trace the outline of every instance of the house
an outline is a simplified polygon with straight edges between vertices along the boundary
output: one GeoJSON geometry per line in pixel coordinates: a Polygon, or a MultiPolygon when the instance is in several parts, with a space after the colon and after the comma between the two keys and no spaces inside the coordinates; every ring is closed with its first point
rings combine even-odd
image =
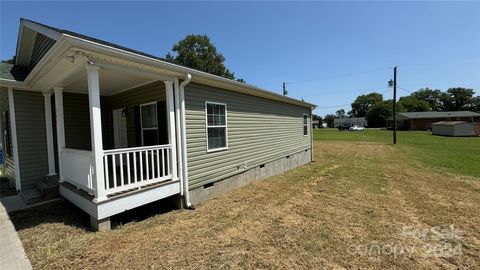
{"type": "MultiPolygon", "coordinates": [[[[480,113],[473,112],[469,111],[446,111],[442,112],[436,111],[431,111],[427,112],[407,112],[397,113],[396,117],[398,124],[398,129],[409,130],[428,130],[432,128],[432,123],[442,121],[455,121],[480,122],[480,113]]],[[[388,118],[387,125],[389,127],[393,126],[392,122],[392,118],[388,118]]]]}
{"type": "Polygon", "coordinates": [[[480,123],[471,122],[463,121],[440,121],[438,122],[432,123],[431,128],[432,126],[432,135],[451,136],[480,136],[480,123]]]}
{"type": "Polygon", "coordinates": [[[346,118],[335,118],[334,121],[334,127],[337,128],[347,128],[355,125],[365,127],[367,127],[368,124],[366,118],[364,117],[350,117],[346,118]]]}
{"type": "Polygon", "coordinates": [[[18,191],[27,197],[45,181],[57,182],[60,195],[90,215],[92,227],[97,230],[109,229],[111,216],[167,197],[175,198],[179,205],[188,208],[217,194],[307,163],[312,160],[311,112],[315,105],[258,88],[254,86],[166,62],[159,58],[97,39],[27,20],[21,18],[18,38],[15,65],[2,64],[0,84],[0,111],[2,115],[1,126],[6,157],[6,173],[18,191]]]}

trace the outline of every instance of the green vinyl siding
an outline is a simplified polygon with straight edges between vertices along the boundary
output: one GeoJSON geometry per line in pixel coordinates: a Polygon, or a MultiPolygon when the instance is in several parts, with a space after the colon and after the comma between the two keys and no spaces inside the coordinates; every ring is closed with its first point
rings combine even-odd
{"type": "MultiPolygon", "coordinates": [[[[159,81],[123,92],[109,96],[101,96],[102,133],[104,149],[114,149],[113,117],[112,110],[126,107],[127,119],[127,133],[128,147],[132,147],[141,146],[137,144],[135,116],[135,107],[141,104],[165,100],[165,87],[163,82],[159,81]]],[[[65,139],[66,147],[76,149],[91,150],[91,141],[88,94],[83,94],[64,92],[63,94],[65,133],[65,139]]],[[[166,128],[166,126],[159,128],[166,128]]]]}
{"type": "MultiPolygon", "coordinates": [[[[5,149],[3,153],[4,155],[4,170],[5,168],[4,175],[9,179],[12,184],[15,184],[15,167],[13,157],[7,156],[5,151],[5,149]]],[[[8,89],[6,88],[1,88],[0,91],[0,113],[2,113],[9,109],[8,93],[8,89]]],[[[2,127],[1,138],[3,144],[3,129],[6,127],[2,127]]],[[[9,121],[9,119],[6,120],[9,121]]]]}
{"type": "Polygon", "coordinates": [[[185,94],[186,103],[187,151],[189,178],[190,187],[194,188],[222,179],[268,162],[282,158],[311,148],[310,127],[310,108],[297,106],[202,85],[192,83],[186,87],[185,94]],[[215,152],[207,152],[205,105],[207,101],[227,104],[227,131],[228,149],[215,152]],[[308,114],[308,135],[304,136],[303,131],[304,123],[303,114],[308,114]]]}
{"type": "MultiPolygon", "coordinates": [[[[165,101],[165,86],[163,81],[158,81],[145,85],[123,92],[107,97],[107,111],[110,121],[108,126],[111,131],[109,135],[111,139],[111,146],[113,149],[113,119],[112,112],[114,109],[127,108],[127,141],[128,147],[135,147],[140,146],[137,142],[141,139],[137,138],[136,126],[137,127],[135,120],[135,108],[141,104],[149,103],[157,101],[165,101]]],[[[159,127],[159,132],[168,127],[166,124],[159,127]]],[[[107,126],[105,123],[103,126],[107,126]]]]}
{"type": "Polygon", "coordinates": [[[48,162],[46,140],[44,98],[42,93],[36,92],[13,90],[14,97],[15,115],[17,131],[17,140],[20,168],[20,172],[22,189],[32,186],[43,179],[48,172],[48,162]]]}
{"type": "Polygon", "coordinates": [[[87,150],[91,150],[91,136],[90,127],[89,104],[88,94],[69,93],[64,91],[63,96],[64,120],[65,142],[66,148],[87,150]]]}

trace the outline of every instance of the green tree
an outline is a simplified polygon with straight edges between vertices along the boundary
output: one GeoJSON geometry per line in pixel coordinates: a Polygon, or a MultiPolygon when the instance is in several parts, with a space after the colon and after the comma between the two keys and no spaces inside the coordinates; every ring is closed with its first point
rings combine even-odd
{"type": "Polygon", "coordinates": [[[471,110],[475,112],[480,112],[480,96],[478,96],[472,99],[472,103],[471,110]]]}
{"type": "Polygon", "coordinates": [[[312,116],[313,120],[317,120],[321,123],[323,120],[321,116],[314,114],[312,116]]]}
{"type": "Polygon", "coordinates": [[[11,59],[5,60],[1,60],[2,63],[15,64],[16,58],[15,54],[11,59]]]}
{"type": "Polygon", "coordinates": [[[373,92],[366,95],[359,95],[351,105],[352,108],[351,115],[355,117],[362,117],[366,116],[366,114],[370,107],[374,106],[374,105],[383,101],[383,95],[379,93],[373,92]]]}
{"type": "Polygon", "coordinates": [[[457,88],[449,88],[447,91],[451,98],[451,107],[453,111],[464,110],[469,109],[473,101],[473,95],[476,93],[472,90],[474,89],[470,89],[459,87],[455,87],[457,88]]]}
{"type": "Polygon", "coordinates": [[[414,92],[410,95],[418,100],[420,100],[428,102],[429,104],[430,109],[434,111],[442,111],[443,109],[442,95],[442,91],[437,89],[438,90],[434,90],[427,88],[423,88],[416,91],[414,92]]]}
{"type": "MultiPolygon", "coordinates": [[[[393,100],[386,100],[376,104],[369,109],[366,115],[366,118],[368,122],[368,126],[371,127],[382,127],[386,126],[386,120],[392,116],[393,116],[393,100]]],[[[401,104],[400,105],[397,101],[396,105],[396,109],[397,113],[400,112],[404,111],[404,109],[401,104]]]]}
{"type": "Polygon", "coordinates": [[[345,111],[344,109],[339,109],[338,111],[337,109],[335,116],[336,114],[336,118],[344,118],[348,117],[348,116],[345,111]]]}
{"type": "MultiPolygon", "coordinates": [[[[225,58],[212,43],[207,35],[193,35],[188,35],[182,40],[175,44],[172,49],[173,54],[168,53],[165,58],[169,62],[182,65],[188,67],[230,79],[235,79],[234,74],[224,64],[225,58]]],[[[241,82],[245,82],[242,78],[237,80],[241,82]]]]}
{"type": "Polygon", "coordinates": [[[326,124],[327,122],[328,127],[332,128],[333,126],[334,128],[334,123],[335,115],[330,114],[326,114],[328,115],[325,115],[324,120],[326,124]]]}
{"type": "Polygon", "coordinates": [[[430,111],[430,105],[428,101],[418,99],[411,95],[409,96],[405,96],[400,98],[398,102],[399,107],[401,107],[401,111],[413,112],[417,112],[430,111]]]}
{"type": "Polygon", "coordinates": [[[392,107],[391,102],[387,101],[384,101],[377,103],[369,108],[366,114],[366,118],[369,127],[383,127],[386,125],[386,121],[391,115],[392,117],[392,107]]]}

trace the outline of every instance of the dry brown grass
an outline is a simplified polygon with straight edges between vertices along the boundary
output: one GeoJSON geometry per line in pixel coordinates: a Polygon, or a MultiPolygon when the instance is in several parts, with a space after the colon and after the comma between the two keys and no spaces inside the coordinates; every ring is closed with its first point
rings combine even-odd
{"type": "Polygon", "coordinates": [[[95,233],[85,230],[86,217],[70,206],[61,203],[14,214],[13,218],[19,230],[19,234],[35,269],[106,269],[148,269],[177,268],[191,269],[248,268],[275,269],[305,268],[309,269],[336,268],[343,269],[380,268],[477,268],[480,260],[480,178],[440,174],[410,162],[390,145],[329,142],[316,144],[315,162],[275,177],[252,184],[199,205],[195,211],[175,211],[154,215],[142,221],[128,223],[110,232],[95,233]],[[402,236],[403,225],[421,229],[453,224],[465,233],[461,240],[447,240],[453,245],[461,244],[463,254],[451,257],[428,257],[422,248],[425,243],[435,242],[402,236]],[[370,245],[374,243],[419,248],[412,256],[402,255],[397,257],[386,254],[369,256],[353,254],[347,250],[353,245],[370,245]]]}

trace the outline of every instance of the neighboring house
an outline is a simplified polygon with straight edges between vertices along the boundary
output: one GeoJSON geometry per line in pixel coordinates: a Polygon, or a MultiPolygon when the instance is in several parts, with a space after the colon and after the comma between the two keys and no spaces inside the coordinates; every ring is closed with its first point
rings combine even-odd
{"type": "Polygon", "coordinates": [[[334,121],[334,127],[337,128],[347,128],[355,125],[365,127],[367,127],[367,120],[364,118],[366,117],[350,117],[346,118],[335,118],[334,121]]]}
{"type": "MultiPolygon", "coordinates": [[[[430,130],[432,126],[432,123],[442,121],[455,121],[480,122],[480,113],[473,112],[469,111],[447,111],[443,112],[433,111],[427,112],[407,112],[397,113],[396,116],[398,127],[399,129],[408,130],[430,130]]],[[[393,127],[393,122],[391,116],[387,122],[387,127],[393,127]]]]}
{"type": "Polygon", "coordinates": [[[328,127],[327,123],[319,121],[320,120],[312,120],[312,127],[315,129],[322,128],[326,128],[328,127]]]}
{"type": "Polygon", "coordinates": [[[219,193],[302,165],[312,160],[311,104],[260,89],[254,86],[166,62],[159,58],[96,39],[22,19],[20,25],[15,65],[1,64],[0,95],[1,124],[6,156],[6,173],[21,193],[37,188],[47,175],[50,180],[59,177],[59,194],[91,216],[93,229],[109,229],[111,216],[163,198],[174,196],[180,204],[188,208],[219,193]]]}
{"type": "Polygon", "coordinates": [[[463,121],[440,121],[438,122],[432,123],[432,135],[451,136],[480,136],[480,123],[469,122],[463,121]]]}

